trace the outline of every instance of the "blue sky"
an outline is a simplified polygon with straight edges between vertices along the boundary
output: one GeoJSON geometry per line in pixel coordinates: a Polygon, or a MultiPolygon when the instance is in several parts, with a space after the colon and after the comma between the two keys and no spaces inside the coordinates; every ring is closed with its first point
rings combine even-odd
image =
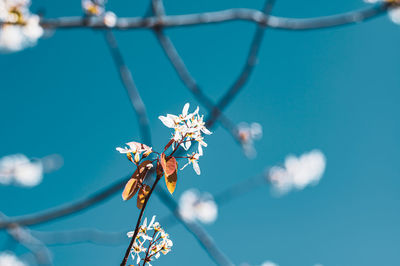
{"type": "MultiPolygon", "coordinates": [[[[209,145],[201,161],[202,175],[197,177],[190,167],[181,172],[174,198],[190,187],[215,194],[228,186],[260,173],[267,167],[281,163],[287,154],[299,154],[314,149],[321,149],[327,157],[327,169],[319,185],[278,198],[272,197],[268,187],[262,187],[221,207],[217,222],[205,227],[223,251],[237,264],[244,262],[255,265],[269,259],[281,265],[396,265],[400,264],[399,245],[400,202],[398,150],[400,146],[398,117],[400,109],[398,104],[400,77],[398,73],[400,29],[384,15],[371,21],[345,27],[299,32],[267,30],[260,52],[258,64],[248,84],[225,112],[235,122],[259,122],[264,128],[264,137],[256,143],[258,157],[249,161],[225,130],[218,126],[207,140],[209,145]]],[[[10,216],[34,212],[80,198],[117,180],[133,171],[129,162],[114,149],[140,137],[136,119],[100,32],[84,29],[54,31],[35,47],[17,53],[0,55],[1,88],[0,93],[0,156],[16,153],[39,157],[58,152],[64,159],[64,166],[59,171],[46,175],[43,183],[34,188],[0,187],[2,212],[10,216]]],[[[216,101],[237,76],[245,59],[255,26],[244,21],[223,24],[180,28],[167,30],[191,72],[207,94],[216,101]]],[[[152,128],[153,148],[162,147],[171,133],[156,117],[168,113],[178,113],[185,102],[200,105],[181,83],[162,51],[153,33],[146,30],[116,32],[117,39],[146,106],[152,128]]],[[[80,214],[35,227],[43,231],[93,228],[108,231],[131,231],[138,214],[134,202],[123,202],[118,194],[107,202],[80,214]]],[[[69,246],[51,246],[56,265],[116,265],[120,261],[128,243],[118,246],[97,246],[89,243],[69,246]]],[[[353,10],[367,5],[358,0],[318,1],[278,1],[273,15],[298,18],[327,15],[353,10]]],[[[211,265],[211,260],[181,225],[168,230],[174,243],[173,251],[154,264],[177,265],[211,265]]],[[[262,8],[263,1],[226,0],[182,1],[165,1],[167,14],[176,14],[217,10],[234,7],[262,8]]],[[[45,8],[47,17],[81,15],[80,1],[44,1],[34,1],[32,11],[45,8]]],[[[109,0],[108,8],[121,16],[141,16],[147,11],[148,1],[133,1],[109,0]]],[[[145,216],[164,216],[169,212],[155,196],[151,201],[145,216]]],[[[200,106],[200,113],[206,113],[206,109],[200,106]]],[[[16,253],[24,253],[20,247],[16,253]]]]}

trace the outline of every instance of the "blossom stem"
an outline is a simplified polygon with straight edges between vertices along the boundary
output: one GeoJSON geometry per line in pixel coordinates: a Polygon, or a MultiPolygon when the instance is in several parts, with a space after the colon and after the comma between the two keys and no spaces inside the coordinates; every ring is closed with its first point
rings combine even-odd
{"type": "Polygon", "coordinates": [[[130,243],[126,251],[123,259],[120,265],[121,266],[125,266],[127,262],[130,252],[135,241],[136,237],[138,234],[139,229],[142,217],[144,213],[144,211],[151,196],[151,195],[160,179],[162,178],[160,177],[156,177],[156,179],[147,197],[146,198],[140,213],[136,224],[135,230],[130,243]]]}
{"type": "Polygon", "coordinates": [[[158,240],[154,241],[155,234],[156,236],[156,231],[154,231],[152,238],[152,240],[151,240],[147,249],[146,254],[144,260],[144,264],[145,266],[146,262],[150,257],[148,259],[149,252],[153,244],[154,243],[158,240]]]}

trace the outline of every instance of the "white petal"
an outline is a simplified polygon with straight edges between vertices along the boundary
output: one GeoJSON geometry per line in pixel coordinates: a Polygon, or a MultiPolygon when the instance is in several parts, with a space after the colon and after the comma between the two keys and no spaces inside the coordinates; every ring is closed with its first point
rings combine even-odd
{"type": "Polygon", "coordinates": [[[189,163],[189,162],[185,164],[180,170],[183,170],[189,163]]]}
{"type": "Polygon", "coordinates": [[[208,135],[211,135],[213,133],[207,129],[207,128],[203,126],[201,129],[202,132],[208,135]]]}
{"type": "Polygon", "coordinates": [[[198,176],[199,175],[201,174],[200,168],[198,162],[195,161],[191,164],[193,164],[193,168],[198,176]]]}
{"type": "Polygon", "coordinates": [[[119,151],[119,152],[124,154],[129,152],[129,150],[125,148],[123,148],[117,147],[116,150],[119,151]]]}
{"type": "Polygon", "coordinates": [[[199,106],[198,105],[196,109],[193,113],[193,115],[198,114],[199,110],[199,106]]]}
{"type": "Polygon", "coordinates": [[[187,141],[186,144],[186,150],[188,150],[189,149],[191,145],[191,141],[187,141]]]}
{"type": "Polygon", "coordinates": [[[188,103],[186,103],[183,108],[182,113],[183,116],[185,117],[187,115],[190,104],[188,103]]]}
{"type": "Polygon", "coordinates": [[[149,224],[148,228],[151,228],[153,225],[155,221],[156,216],[154,215],[151,220],[149,224]]]}
{"type": "Polygon", "coordinates": [[[203,156],[203,151],[201,143],[199,141],[198,146],[198,154],[201,156],[203,156]]]}
{"type": "Polygon", "coordinates": [[[161,120],[164,125],[170,128],[174,128],[174,122],[171,118],[163,116],[161,116],[157,117],[161,120]]]}

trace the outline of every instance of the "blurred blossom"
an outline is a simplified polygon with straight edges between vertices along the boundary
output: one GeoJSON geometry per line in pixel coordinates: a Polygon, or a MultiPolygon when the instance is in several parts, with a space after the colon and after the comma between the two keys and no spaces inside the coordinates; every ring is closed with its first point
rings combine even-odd
{"type": "Polygon", "coordinates": [[[279,194],[285,194],[294,189],[300,190],[311,184],[312,185],[316,185],[321,178],[325,170],[326,162],[324,154],[318,150],[314,150],[304,154],[298,158],[294,156],[288,156],[285,160],[284,167],[276,166],[271,168],[268,174],[268,178],[272,184],[274,190],[279,194]]]}
{"type": "Polygon", "coordinates": [[[249,124],[245,122],[241,122],[238,126],[238,134],[241,141],[241,144],[245,154],[248,158],[253,158],[255,157],[257,153],[254,147],[254,140],[258,140],[262,138],[263,133],[262,126],[258,123],[252,122],[254,123],[249,124]]]}
{"type": "Polygon", "coordinates": [[[104,8],[106,1],[104,0],[81,0],[82,8],[84,10],[85,14],[89,15],[98,16],[103,14],[104,12],[104,8]]]}
{"type": "MultiPolygon", "coordinates": [[[[400,24],[400,7],[396,7],[399,6],[399,1],[397,1],[397,6],[389,9],[388,14],[389,17],[391,21],[397,24],[400,24]]],[[[384,1],[382,0],[364,0],[364,2],[372,4],[384,1]]],[[[388,2],[396,2],[396,0],[385,0],[388,2]]]]}
{"type": "Polygon", "coordinates": [[[29,8],[30,4],[30,0],[0,0],[0,21],[4,23],[0,27],[0,52],[16,52],[28,47],[36,45],[37,41],[43,34],[43,29],[39,24],[40,20],[39,16],[30,13],[29,8]]]}
{"type": "Polygon", "coordinates": [[[271,261],[266,261],[262,263],[261,266],[277,266],[279,265],[271,261]]]}
{"type": "Polygon", "coordinates": [[[197,220],[201,222],[206,224],[213,223],[217,219],[218,213],[218,207],[213,198],[211,194],[205,193],[200,194],[197,190],[193,189],[184,192],[181,196],[179,200],[179,212],[185,221],[191,222],[197,220]]]}
{"type": "Polygon", "coordinates": [[[26,264],[20,260],[18,260],[20,259],[13,254],[14,253],[8,252],[4,252],[0,253],[0,265],[3,266],[26,266],[26,264]]]}
{"type": "Polygon", "coordinates": [[[28,187],[32,187],[38,185],[42,181],[44,172],[50,172],[55,170],[61,167],[62,163],[62,158],[58,155],[53,155],[47,156],[42,159],[38,159],[32,160],[22,154],[15,154],[2,157],[0,160],[0,184],[7,185],[14,183],[23,186],[28,187]]]}
{"type": "Polygon", "coordinates": [[[113,12],[109,11],[107,12],[106,12],[103,18],[103,20],[104,24],[108,27],[114,27],[116,24],[117,20],[117,16],[113,12]]]}

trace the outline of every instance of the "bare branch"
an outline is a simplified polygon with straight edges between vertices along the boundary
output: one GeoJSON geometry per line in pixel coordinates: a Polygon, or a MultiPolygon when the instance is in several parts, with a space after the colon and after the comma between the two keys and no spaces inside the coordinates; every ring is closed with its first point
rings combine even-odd
{"type": "MultiPolygon", "coordinates": [[[[164,16],[161,21],[158,17],[141,17],[119,18],[115,26],[111,28],[121,30],[165,27],[178,27],[227,22],[232,21],[247,21],[270,27],[271,28],[285,30],[308,30],[333,27],[356,23],[378,16],[386,12],[394,3],[383,2],[358,10],[336,15],[302,19],[271,16],[267,17],[262,11],[243,8],[229,9],[211,12],[164,16]]],[[[41,20],[41,25],[45,28],[55,29],[84,28],[110,28],[106,26],[102,20],[94,19],[87,20],[83,17],[61,17],[59,18],[49,18],[41,20]]]]}

